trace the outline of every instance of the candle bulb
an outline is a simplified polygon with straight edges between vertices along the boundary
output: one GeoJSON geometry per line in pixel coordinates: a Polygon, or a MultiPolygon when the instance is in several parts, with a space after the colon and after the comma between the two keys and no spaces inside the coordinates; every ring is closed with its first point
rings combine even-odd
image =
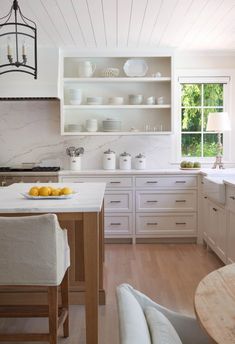
{"type": "Polygon", "coordinates": [[[25,42],[23,42],[22,47],[22,55],[26,55],[26,47],[25,42]]]}
{"type": "Polygon", "coordinates": [[[12,50],[10,37],[8,37],[7,51],[7,55],[10,56],[12,56],[12,50]]]}

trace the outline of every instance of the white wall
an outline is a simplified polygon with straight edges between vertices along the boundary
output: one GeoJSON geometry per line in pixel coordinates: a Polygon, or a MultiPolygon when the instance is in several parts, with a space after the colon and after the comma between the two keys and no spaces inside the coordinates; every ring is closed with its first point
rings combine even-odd
{"type": "MultiPolygon", "coordinates": [[[[141,152],[146,154],[148,163],[148,168],[165,168],[176,167],[170,163],[173,161],[172,152],[174,152],[175,136],[127,137],[129,136],[81,137],[76,137],[60,136],[59,121],[59,102],[41,101],[5,101],[0,103],[0,166],[12,165],[24,162],[38,162],[42,160],[57,159],[61,162],[62,167],[67,168],[67,158],[65,154],[66,147],[73,145],[78,147],[83,146],[85,149],[83,168],[101,168],[102,153],[109,148],[113,150],[118,154],[126,151],[134,155],[141,152]]],[[[212,69],[216,68],[221,71],[221,69],[232,69],[232,81],[235,80],[235,57],[230,56],[226,57],[220,56],[193,56],[183,54],[175,56],[175,68],[176,76],[179,69],[212,69]]],[[[50,64],[47,59],[45,67],[48,71],[57,67],[52,64],[53,57],[50,64]]],[[[2,76],[0,79],[0,96],[5,87],[3,85],[2,76]]],[[[232,101],[232,113],[235,108],[235,100],[232,101]]],[[[232,147],[234,147],[235,139],[232,134],[232,147]]],[[[232,91],[231,98],[235,90],[235,85],[232,85],[232,91]]],[[[232,152],[232,160],[235,161],[235,152],[232,152]]],[[[234,117],[233,115],[233,132],[235,132],[234,117]]],[[[10,86],[6,85],[6,89],[10,86]]]]}

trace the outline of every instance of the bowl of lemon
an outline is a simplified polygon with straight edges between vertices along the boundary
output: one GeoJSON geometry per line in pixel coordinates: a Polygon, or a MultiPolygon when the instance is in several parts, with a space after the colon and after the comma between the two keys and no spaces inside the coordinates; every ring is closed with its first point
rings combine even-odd
{"type": "Polygon", "coordinates": [[[74,190],[69,187],[66,186],[62,188],[57,188],[50,186],[33,186],[26,192],[21,194],[26,198],[29,199],[67,199],[71,198],[77,194],[74,190]]]}

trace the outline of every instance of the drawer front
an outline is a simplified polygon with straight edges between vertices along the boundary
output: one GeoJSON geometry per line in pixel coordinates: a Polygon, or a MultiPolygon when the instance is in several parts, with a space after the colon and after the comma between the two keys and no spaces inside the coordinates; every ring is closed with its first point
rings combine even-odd
{"type": "Polygon", "coordinates": [[[75,176],[71,177],[61,177],[61,182],[73,182],[77,183],[92,182],[102,182],[106,183],[106,187],[107,189],[120,188],[131,188],[132,186],[132,178],[130,177],[84,177],[78,177],[80,176],[74,177],[75,176]]]}
{"type": "Polygon", "coordinates": [[[158,211],[196,211],[197,206],[196,191],[185,191],[180,193],[166,192],[162,192],[136,191],[136,211],[138,212],[147,211],[151,212],[158,211]]]}
{"type": "Polygon", "coordinates": [[[110,212],[108,211],[115,212],[131,212],[132,210],[132,192],[130,191],[124,191],[120,192],[106,192],[104,198],[104,206],[105,212],[110,212]]]}
{"type": "Polygon", "coordinates": [[[226,204],[229,210],[233,211],[234,213],[235,211],[235,187],[229,186],[227,187],[226,188],[226,204]]]}
{"type": "Polygon", "coordinates": [[[163,236],[168,235],[196,235],[196,214],[180,215],[171,214],[154,216],[149,214],[137,214],[136,219],[136,234],[159,234],[163,236]]]}
{"type": "Polygon", "coordinates": [[[131,234],[133,233],[133,231],[132,214],[106,214],[104,218],[104,223],[105,237],[112,236],[112,235],[119,236],[131,234]]]}
{"type": "Polygon", "coordinates": [[[162,187],[167,188],[183,188],[196,187],[197,185],[197,177],[195,176],[175,176],[169,177],[158,176],[154,177],[136,177],[135,183],[136,187],[143,188],[141,187],[147,188],[145,187],[154,188],[162,187]]]}

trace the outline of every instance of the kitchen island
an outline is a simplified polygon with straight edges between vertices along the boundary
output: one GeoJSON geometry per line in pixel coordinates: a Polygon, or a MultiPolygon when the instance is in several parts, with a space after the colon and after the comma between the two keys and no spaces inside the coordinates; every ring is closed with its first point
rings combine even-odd
{"type": "MultiPolygon", "coordinates": [[[[104,255],[103,242],[103,200],[105,189],[105,183],[85,183],[81,184],[71,183],[56,183],[51,185],[56,188],[60,188],[67,186],[73,189],[77,194],[70,199],[59,199],[31,200],[26,198],[21,194],[28,191],[34,184],[14,184],[8,187],[0,189],[0,216],[23,216],[36,214],[53,213],[57,214],[61,227],[67,228],[71,255],[70,280],[70,299],[73,304],[85,303],[86,313],[86,343],[91,344],[98,343],[98,303],[105,304],[105,293],[103,287],[103,259],[104,255]]],[[[20,293],[8,288],[0,288],[0,305],[13,303],[18,304],[44,303],[46,294],[42,288],[36,293],[30,293],[30,288],[23,288],[20,293]]]]}

